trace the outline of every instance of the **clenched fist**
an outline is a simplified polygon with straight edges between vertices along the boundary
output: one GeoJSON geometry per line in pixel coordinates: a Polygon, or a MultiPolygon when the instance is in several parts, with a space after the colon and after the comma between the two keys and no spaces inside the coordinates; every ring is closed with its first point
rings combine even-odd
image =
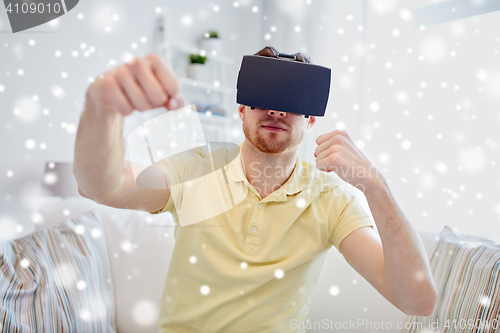
{"type": "Polygon", "coordinates": [[[158,55],[152,53],[142,58],[135,58],[131,61],[112,70],[98,77],[89,87],[86,93],[86,106],[100,110],[113,110],[125,115],[131,114],[134,110],[143,111],[150,109],[161,107],[165,107],[169,110],[173,110],[184,106],[186,101],[179,95],[179,83],[173,72],[165,67],[158,55]]]}
{"type": "Polygon", "coordinates": [[[321,135],[316,139],[317,147],[314,153],[316,160],[316,167],[320,170],[326,172],[334,172],[342,179],[364,192],[368,187],[381,180],[383,177],[376,168],[362,152],[358,149],[345,130],[337,130],[321,135]]]}

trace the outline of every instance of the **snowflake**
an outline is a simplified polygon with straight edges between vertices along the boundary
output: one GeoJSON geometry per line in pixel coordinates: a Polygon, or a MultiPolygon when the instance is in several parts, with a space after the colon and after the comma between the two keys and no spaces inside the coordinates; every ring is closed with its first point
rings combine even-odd
{"type": "Polygon", "coordinates": [[[329,290],[330,295],[335,296],[337,296],[338,295],[340,290],[339,289],[337,286],[331,286],[329,290]]]}
{"type": "Polygon", "coordinates": [[[200,293],[203,295],[208,295],[210,292],[210,287],[206,285],[204,285],[200,287],[200,293]]]}

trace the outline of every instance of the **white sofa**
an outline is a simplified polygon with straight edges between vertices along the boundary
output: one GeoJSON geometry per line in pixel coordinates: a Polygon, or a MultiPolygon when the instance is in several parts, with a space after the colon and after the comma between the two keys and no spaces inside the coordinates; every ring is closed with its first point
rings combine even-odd
{"type": "MultiPolygon", "coordinates": [[[[79,198],[70,200],[53,199],[46,202],[39,210],[45,221],[36,227],[38,229],[57,224],[67,218],[76,217],[92,208],[98,211],[103,220],[115,295],[116,311],[116,325],[118,333],[139,332],[159,332],[156,324],[163,287],[167,272],[174,243],[173,231],[174,224],[170,213],[154,215],[144,212],[117,209],[99,205],[89,200],[79,198]]],[[[316,329],[308,329],[309,332],[339,331],[325,329],[325,320],[328,325],[350,325],[349,332],[357,332],[386,331],[375,325],[385,325],[390,321],[392,326],[391,332],[405,332],[394,328],[405,323],[409,317],[387,301],[348,264],[335,248],[331,248],[325,260],[322,271],[311,299],[311,306],[308,318],[312,323],[316,323],[316,329]],[[353,321],[358,329],[353,329],[353,321]]],[[[427,250],[429,259],[437,243],[437,233],[419,231],[427,250]]]]}

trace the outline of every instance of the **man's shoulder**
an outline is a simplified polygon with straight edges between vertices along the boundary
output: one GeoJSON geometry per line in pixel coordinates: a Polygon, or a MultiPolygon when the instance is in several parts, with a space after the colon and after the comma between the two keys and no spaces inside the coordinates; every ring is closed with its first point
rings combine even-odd
{"type": "Polygon", "coordinates": [[[208,145],[197,146],[192,148],[167,157],[155,163],[156,166],[160,168],[165,167],[178,172],[183,172],[185,177],[192,178],[196,178],[210,173],[223,167],[235,159],[235,158],[239,153],[239,146],[234,144],[226,143],[212,143],[208,145]]]}
{"type": "Polygon", "coordinates": [[[191,162],[196,160],[201,161],[221,161],[227,162],[228,159],[234,159],[234,156],[238,155],[239,151],[239,146],[235,144],[229,143],[224,143],[211,143],[208,145],[200,145],[192,148],[167,157],[163,159],[167,161],[182,162],[189,161],[191,162]]]}

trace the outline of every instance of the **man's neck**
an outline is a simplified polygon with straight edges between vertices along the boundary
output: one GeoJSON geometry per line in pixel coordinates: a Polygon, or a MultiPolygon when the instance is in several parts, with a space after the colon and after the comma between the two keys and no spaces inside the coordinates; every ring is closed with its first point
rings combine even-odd
{"type": "Polygon", "coordinates": [[[249,182],[257,191],[260,195],[262,199],[273,192],[278,189],[288,180],[294,169],[297,156],[297,149],[287,151],[280,154],[273,154],[265,153],[256,148],[246,137],[241,150],[243,167],[247,178],[249,182]]]}

